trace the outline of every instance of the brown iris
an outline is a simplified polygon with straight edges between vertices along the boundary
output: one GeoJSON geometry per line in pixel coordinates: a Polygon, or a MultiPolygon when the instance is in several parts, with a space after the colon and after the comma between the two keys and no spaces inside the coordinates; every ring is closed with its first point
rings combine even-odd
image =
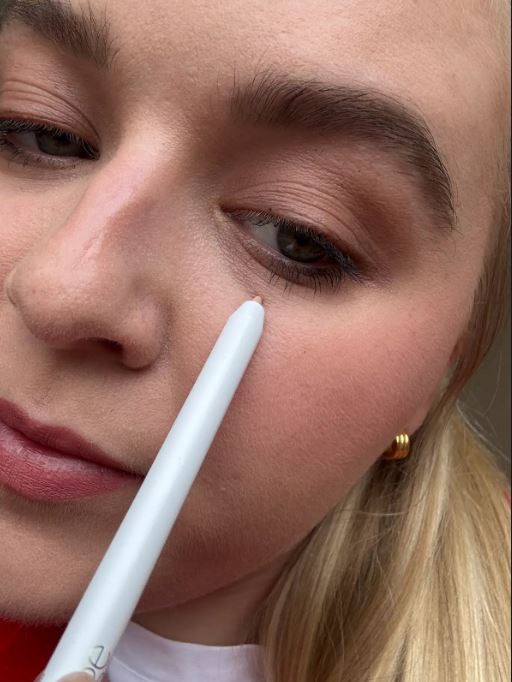
{"type": "Polygon", "coordinates": [[[281,252],[290,259],[302,262],[313,262],[318,260],[325,255],[325,250],[321,245],[317,244],[307,235],[298,233],[292,229],[280,225],[277,235],[277,243],[281,252]]]}

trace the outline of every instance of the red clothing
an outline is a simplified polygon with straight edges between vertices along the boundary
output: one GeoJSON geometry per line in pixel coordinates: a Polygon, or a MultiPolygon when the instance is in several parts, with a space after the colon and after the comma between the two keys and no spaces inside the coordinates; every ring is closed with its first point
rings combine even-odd
{"type": "Polygon", "coordinates": [[[63,632],[65,627],[46,627],[26,626],[12,622],[0,620],[0,681],[5,682],[33,682],[45,667],[63,632]]]}

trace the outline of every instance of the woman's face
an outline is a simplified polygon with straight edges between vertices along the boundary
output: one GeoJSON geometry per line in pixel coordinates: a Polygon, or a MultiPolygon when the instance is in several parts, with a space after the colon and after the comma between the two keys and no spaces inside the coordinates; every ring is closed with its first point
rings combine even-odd
{"type": "MultiPolygon", "coordinates": [[[[0,119],[41,123],[73,133],[87,145],[59,136],[8,129],[0,149],[0,399],[14,402],[37,421],[70,428],[108,452],[120,467],[145,475],[228,316],[245,300],[261,294],[267,312],[263,337],[143,597],[140,610],[170,607],[228,584],[284,556],[335,505],[403,429],[412,433],[420,426],[468,318],[490,231],[499,92],[487,18],[469,3],[305,0],[299,2],[166,0],[72,0],[73,12],[100,31],[110,30],[96,46],[50,35],[58,25],[55,2],[41,1],[34,17],[22,11],[2,29],[0,48],[0,119]],[[284,220],[319,232],[331,247],[299,234],[284,220]],[[450,213],[448,176],[451,180],[456,219],[450,213]]],[[[137,482],[120,490],[59,502],[32,500],[1,485],[0,612],[56,620],[67,619],[137,490],[137,482]]]]}

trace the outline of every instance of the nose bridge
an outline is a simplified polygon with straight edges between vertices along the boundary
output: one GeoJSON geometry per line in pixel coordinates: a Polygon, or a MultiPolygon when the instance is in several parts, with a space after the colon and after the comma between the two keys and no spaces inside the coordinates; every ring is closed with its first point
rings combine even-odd
{"type": "Polygon", "coordinates": [[[69,214],[58,227],[48,226],[45,241],[39,241],[25,258],[18,262],[6,281],[9,298],[19,310],[27,326],[34,335],[51,345],[61,347],[87,339],[107,339],[131,351],[138,365],[147,361],[155,351],[158,322],[158,305],[142,287],[144,262],[134,251],[144,251],[144,225],[155,211],[159,170],[150,157],[136,165],[126,155],[108,162],[91,178],[69,214]]]}
{"type": "Polygon", "coordinates": [[[132,158],[125,157],[113,160],[102,168],[89,183],[70,215],[58,231],[53,233],[47,245],[48,253],[65,255],[65,262],[83,271],[89,266],[94,267],[105,258],[113,266],[117,259],[133,255],[134,237],[141,241],[144,236],[143,223],[149,221],[157,206],[158,168],[153,167],[150,163],[138,159],[136,164],[132,158]]]}
{"type": "Polygon", "coordinates": [[[75,213],[72,224],[81,229],[84,223],[91,225],[88,239],[87,250],[103,249],[115,244],[117,253],[133,259],[138,266],[142,263],[137,254],[147,251],[148,246],[158,238],[158,232],[167,230],[165,219],[171,209],[174,215],[185,181],[183,171],[189,159],[190,149],[184,140],[170,139],[158,129],[160,124],[156,123],[142,133],[134,131],[133,141],[125,143],[110,161],[103,166],[89,185],[75,213]]]}

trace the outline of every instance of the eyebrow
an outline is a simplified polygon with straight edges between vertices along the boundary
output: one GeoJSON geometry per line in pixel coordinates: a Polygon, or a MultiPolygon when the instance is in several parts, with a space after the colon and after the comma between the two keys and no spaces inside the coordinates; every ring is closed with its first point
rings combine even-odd
{"type": "Polygon", "coordinates": [[[105,11],[101,15],[88,4],[80,11],[75,10],[68,0],[0,0],[0,30],[12,22],[17,22],[29,27],[58,48],[62,48],[81,58],[92,62],[100,69],[107,69],[111,66],[118,51],[114,48],[110,33],[109,23],[105,11]]]}
{"type": "MultiPolygon", "coordinates": [[[[337,134],[348,140],[374,145],[394,158],[403,162],[416,180],[428,208],[441,227],[455,228],[454,185],[432,133],[423,117],[399,99],[381,90],[354,83],[335,84],[314,80],[304,80],[277,73],[270,69],[254,76],[250,82],[243,84],[234,79],[231,106],[232,114],[245,122],[257,125],[309,131],[321,134],[337,134]]],[[[68,0],[0,0],[0,30],[11,22],[19,22],[29,27],[59,48],[63,48],[79,57],[92,62],[100,69],[110,69],[118,51],[114,47],[106,14],[98,15],[88,3],[82,12],[75,11],[68,0]]]]}
{"type": "Polygon", "coordinates": [[[293,79],[286,75],[267,70],[255,76],[250,82],[241,85],[235,76],[231,101],[231,111],[233,116],[249,124],[288,128],[323,134],[337,134],[346,139],[377,147],[405,164],[416,181],[429,209],[439,226],[453,230],[456,226],[456,215],[454,201],[453,183],[430,129],[421,115],[415,112],[402,101],[380,90],[353,83],[339,85],[312,80],[293,79]]]}

